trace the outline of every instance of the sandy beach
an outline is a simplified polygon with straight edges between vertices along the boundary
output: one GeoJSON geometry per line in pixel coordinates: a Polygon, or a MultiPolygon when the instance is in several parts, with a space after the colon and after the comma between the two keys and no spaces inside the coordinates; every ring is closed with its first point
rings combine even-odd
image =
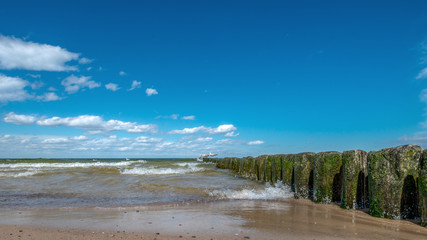
{"type": "Polygon", "coordinates": [[[154,239],[311,239],[427,239],[427,229],[409,221],[374,218],[362,211],[356,210],[344,210],[335,205],[315,204],[307,200],[288,199],[284,201],[225,201],[164,206],[155,206],[135,208],[103,209],[99,208],[87,209],[10,210],[1,212],[0,229],[0,239],[154,239]]]}

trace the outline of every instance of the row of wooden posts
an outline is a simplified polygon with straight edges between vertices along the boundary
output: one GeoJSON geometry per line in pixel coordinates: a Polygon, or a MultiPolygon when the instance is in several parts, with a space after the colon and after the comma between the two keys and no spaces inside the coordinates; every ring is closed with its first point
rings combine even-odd
{"type": "Polygon", "coordinates": [[[322,152],[318,153],[308,152],[293,154],[264,155],[256,157],[232,158],[211,158],[206,160],[216,163],[217,168],[230,169],[239,175],[254,180],[273,183],[280,181],[290,186],[296,198],[307,198],[319,203],[338,203],[343,208],[349,209],[368,208],[371,216],[400,219],[420,219],[421,225],[427,226],[427,151],[416,145],[405,145],[368,152],[360,150],[346,151],[342,153],[338,152],[322,152]]]}

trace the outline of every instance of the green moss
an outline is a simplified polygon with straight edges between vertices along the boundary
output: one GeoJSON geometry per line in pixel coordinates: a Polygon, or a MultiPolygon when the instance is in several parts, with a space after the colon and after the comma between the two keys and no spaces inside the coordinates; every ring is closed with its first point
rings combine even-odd
{"type": "Polygon", "coordinates": [[[272,156],[267,156],[265,162],[266,160],[265,166],[266,164],[265,169],[265,175],[264,182],[272,182],[272,180],[273,160],[272,156]]]}
{"type": "Polygon", "coordinates": [[[314,201],[320,203],[330,203],[333,198],[333,186],[334,178],[336,174],[340,174],[340,169],[342,165],[341,153],[335,152],[325,152],[316,154],[314,164],[314,201]]]}
{"type": "Polygon", "coordinates": [[[287,186],[291,186],[292,182],[292,178],[293,164],[293,155],[291,154],[287,155],[283,155],[281,159],[282,163],[282,171],[281,176],[282,174],[282,179],[283,183],[289,185],[287,186]]]}
{"type": "Polygon", "coordinates": [[[270,156],[272,160],[272,167],[271,172],[272,170],[271,177],[271,181],[272,183],[276,183],[277,181],[282,180],[282,159],[281,161],[282,156],[280,155],[274,155],[270,156]]]}
{"type": "Polygon", "coordinates": [[[309,181],[310,173],[313,169],[313,167],[314,157],[315,153],[307,152],[309,153],[301,153],[293,155],[291,155],[291,158],[294,165],[294,177],[295,195],[294,193],[295,198],[308,198],[309,196],[309,181]]]}
{"type": "Polygon", "coordinates": [[[393,148],[382,149],[382,150],[375,152],[369,152],[368,157],[369,195],[370,205],[370,209],[369,213],[374,216],[379,216],[389,218],[400,218],[400,206],[404,180],[408,175],[412,175],[416,180],[418,177],[422,150],[421,147],[413,145],[406,145],[393,148]]]}
{"type": "Polygon", "coordinates": [[[420,163],[419,176],[418,180],[419,196],[419,207],[420,211],[421,225],[426,226],[427,226],[427,150],[423,150],[423,151],[420,163]]]}
{"type": "Polygon", "coordinates": [[[258,169],[259,173],[258,178],[259,181],[265,181],[266,177],[266,156],[264,155],[257,157],[258,169]]]}
{"type": "MultiPolygon", "coordinates": [[[[343,174],[343,183],[341,207],[343,208],[352,209],[356,208],[358,206],[355,206],[357,196],[358,180],[360,172],[363,172],[363,177],[367,176],[367,153],[361,150],[352,150],[343,152],[342,156],[343,174]]],[[[366,191],[362,191],[365,200],[367,194],[366,191]]],[[[363,185],[361,190],[365,190],[363,185]]],[[[364,178],[362,182],[364,183],[364,178]]]]}

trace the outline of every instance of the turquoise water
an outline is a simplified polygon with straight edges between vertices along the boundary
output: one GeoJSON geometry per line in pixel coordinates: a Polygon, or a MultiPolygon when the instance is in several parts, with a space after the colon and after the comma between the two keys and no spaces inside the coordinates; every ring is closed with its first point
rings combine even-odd
{"type": "Polygon", "coordinates": [[[139,206],[157,204],[180,204],[215,201],[227,199],[251,199],[280,200],[291,196],[289,188],[280,184],[273,186],[237,177],[230,171],[217,169],[214,164],[199,162],[192,159],[44,159],[31,159],[27,160],[0,160],[0,208],[4,209],[63,208],[77,208],[98,207],[102,208],[139,206]]]}

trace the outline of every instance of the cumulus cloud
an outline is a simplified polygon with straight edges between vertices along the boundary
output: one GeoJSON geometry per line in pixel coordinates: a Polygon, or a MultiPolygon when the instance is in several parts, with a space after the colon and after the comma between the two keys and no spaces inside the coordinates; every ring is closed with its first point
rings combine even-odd
{"type": "Polygon", "coordinates": [[[65,143],[69,142],[69,139],[68,138],[60,137],[56,137],[52,138],[49,138],[45,139],[40,143],[49,143],[54,144],[61,143],[65,143]]]}
{"type": "Polygon", "coordinates": [[[111,120],[105,121],[102,117],[94,115],[82,115],[75,117],[67,117],[63,118],[59,117],[41,118],[36,118],[30,115],[18,115],[12,112],[11,111],[3,120],[6,122],[17,124],[31,124],[35,122],[38,126],[55,127],[62,126],[69,127],[86,130],[90,133],[100,134],[112,131],[125,131],[129,133],[153,133],[157,132],[157,126],[153,124],[138,124],[134,122],[126,122],[118,120],[111,120]]]}
{"type": "Polygon", "coordinates": [[[128,137],[122,137],[107,134],[95,136],[89,135],[65,136],[27,135],[0,135],[0,152],[4,153],[10,157],[24,157],[28,156],[47,157],[60,157],[66,155],[70,157],[86,157],[90,156],[97,157],[122,157],[139,156],[160,157],[169,156],[196,157],[203,153],[207,153],[211,152],[216,153],[220,156],[241,155],[248,155],[248,150],[241,151],[237,150],[236,146],[245,146],[251,151],[246,142],[227,138],[217,140],[213,137],[209,136],[205,137],[195,136],[191,138],[184,137],[177,139],[165,139],[157,137],[140,136],[128,137]]]}
{"type": "Polygon", "coordinates": [[[44,83],[41,81],[36,81],[32,83],[30,84],[32,85],[30,85],[33,90],[35,90],[39,89],[44,86],[44,83]]]}
{"type": "Polygon", "coordinates": [[[230,124],[223,124],[225,125],[221,125],[216,128],[214,128],[202,126],[191,128],[185,128],[181,130],[173,130],[168,133],[170,134],[192,134],[199,133],[218,134],[222,134],[230,132],[237,130],[237,129],[234,125],[230,124]]]}
{"type": "Polygon", "coordinates": [[[90,80],[92,78],[89,76],[84,76],[78,77],[74,75],[71,75],[63,80],[61,83],[65,88],[66,91],[70,94],[76,93],[77,92],[81,89],[87,88],[92,89],[100,86],[100,84],[94,81],[90,80]]]}
{"type": "Polygon", "coordinates": [[[77,53],[72,53],[61,47],[45,44],[36,43],[28,41],[24,41],[18,38],[0,35],[0,69],[19,69],[41,71],[73,71],[78,70],[76,66],[65,65],[68,62],[74,60],[78,60],[79,56],[77,53]]]}
{"type": "Polygon", "coordinates": [[[118,84],[113,83],[109,83],[105,85],[105,87],[107,90],[116,91],[120,89],[118,86],[118,84]]]}
{"type": "Polygon", "coordinates": [[[15,112],[11,112],[7,114],[6,115],[3,119],[4,122],[13,123],[13,124],[22,125],[29,125],[33,124],[36,120],[37,119],[35,116],[29,115],[20,115],[13,113],[15,112]]]}
{"type": "Polygon", "coordinates": [[[191,116],[185,116],[181,117],[181,119],[186,120],[195,120],[195,116],[193,115],[189,115],[191,116]]]}
{"type": "Polygon", "coordinates": [[[11,77],[4,75],[0,73],[0,102],[4,102],[3,103],[11,101],[23,101],[31,97],[28,93],[24,88],[30,84],[26,81],[20,78],[16,77],[11,77]]]}
{"type": "Polygon", "coordinates": [[[132,83],[132,85],[130,89],[127,90],[130,91],[131,91],[137,88],[140,88],[142,83],[138,81],[134,80],[132,83]]]}
{"type": "Polygon", "coordinates": [[[121,76],[125,76],[127,74],[123,71],[120,71],[119,74],[121,76]]]}
{"type": "Polygon", "coordinates": [[[211,137],[201,137],[196,139],[195,138],[194,142],[208,142],[213,140],[213,138],[211,137]]]}
{"type": "Polygon", "coordinates": [[[52,92],[48,92],[41,96],[38,96],[37,99],[45,102],[61,100],[62,98],[59,97],[56,93],[52,92]]]}
{"type": "Polygon", "coordinates": [[[225,134],[225,137],[236,137],[240,135],[239,133],[235,133],[234,131],[230,132],[229,132],[225,134]]]}
{"type": "Polygon", "coordinates": [[[256,141],[250,141],[249,140],[248,145],[259,145],[264,144],[264,141],[258,140],[254,140],[256,141]]]}
{"type": "Polygon", "coordinates": [[[151,88],[147,88],[146,91],[147,96],[157,95],[158,93],[156,89],[151,88]]]}

